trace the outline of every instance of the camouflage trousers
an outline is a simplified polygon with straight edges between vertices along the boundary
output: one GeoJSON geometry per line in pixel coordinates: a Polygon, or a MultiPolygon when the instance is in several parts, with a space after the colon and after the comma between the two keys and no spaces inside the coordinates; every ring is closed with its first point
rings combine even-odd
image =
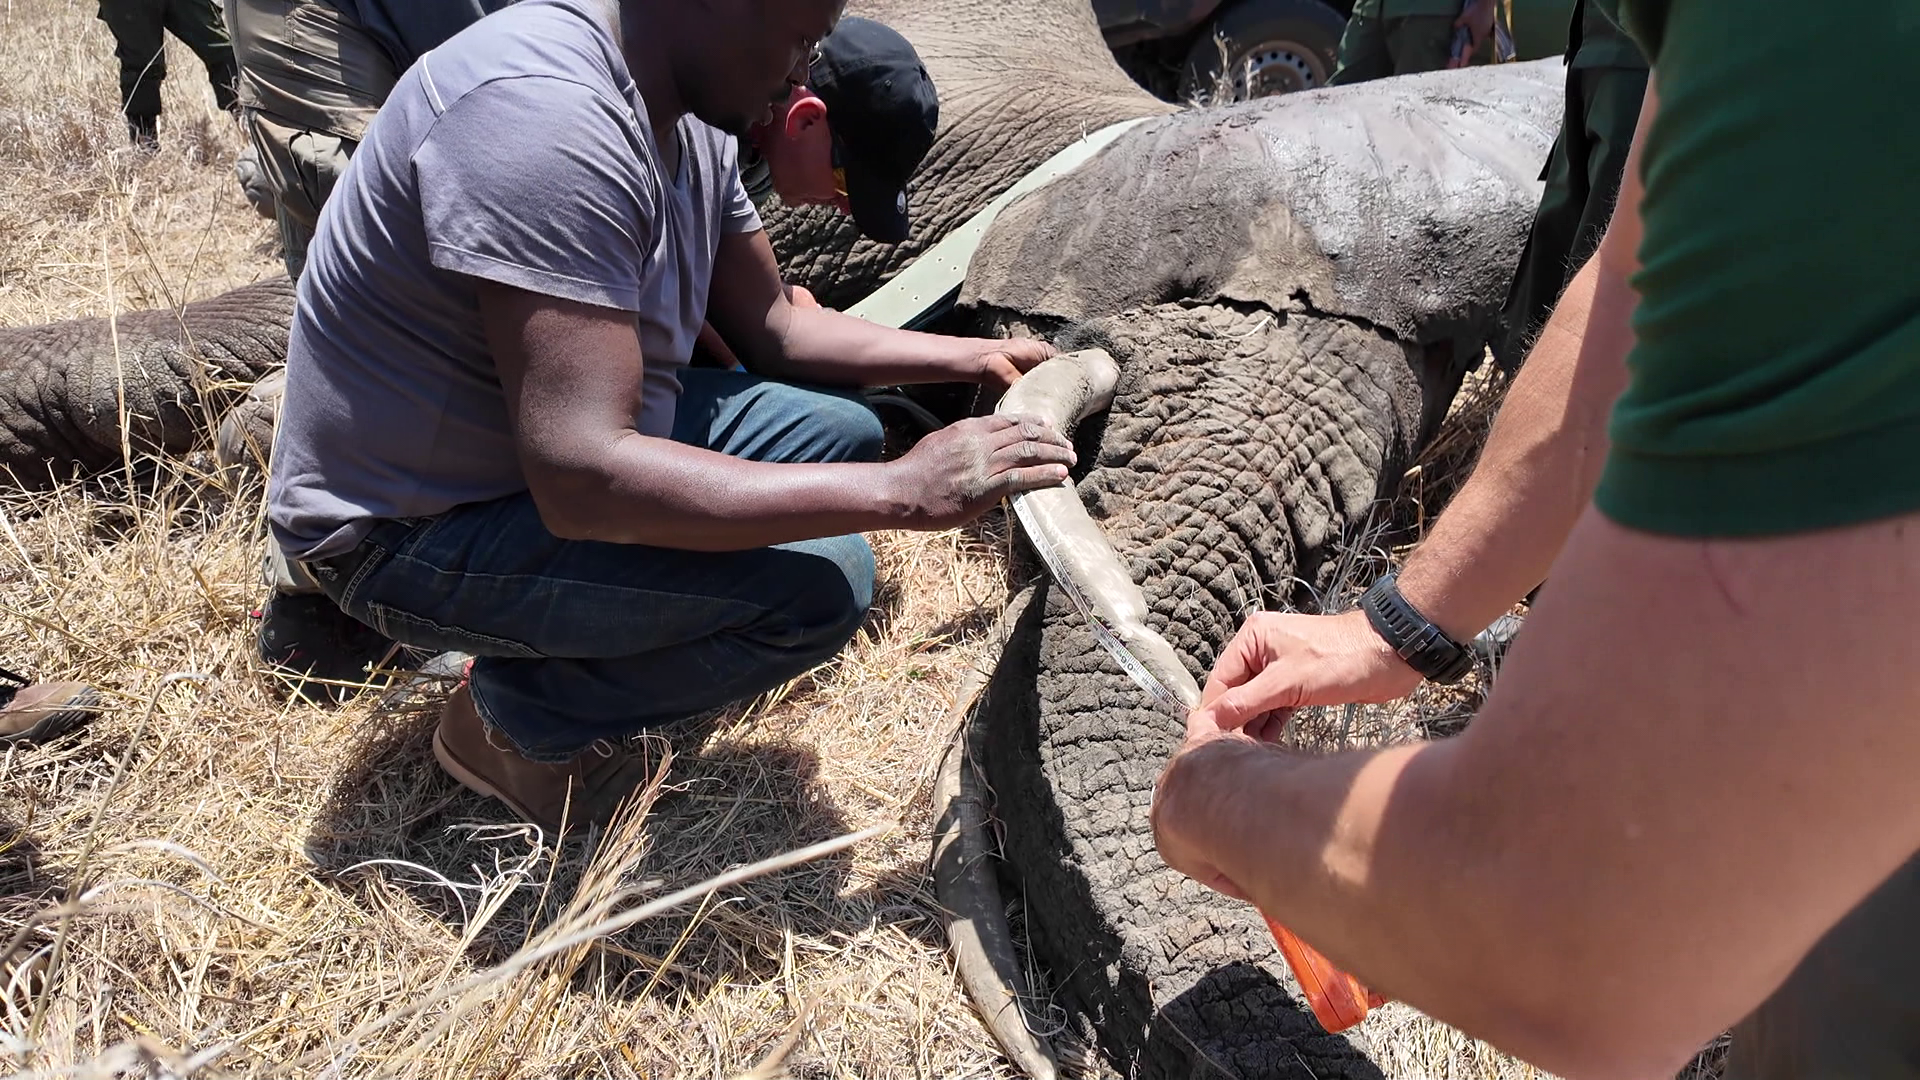
{"type": "Polygon", "coordinates": [[[289,275],[298,278],[321,210],[373,118],[398,79],[391,60],[357,22],[323,0],[228,0],[235,54],[240,66],[240,102],[262,175],[273,194],[284,259],[289,275]]]}

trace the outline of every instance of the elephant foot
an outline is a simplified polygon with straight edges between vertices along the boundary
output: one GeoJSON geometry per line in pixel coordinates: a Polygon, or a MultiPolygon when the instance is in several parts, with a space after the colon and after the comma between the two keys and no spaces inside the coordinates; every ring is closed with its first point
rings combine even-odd
{"type": "Polygon", "coordinates": [[[284,365],[260,379],[220,422],[215,438],[215,457],[222,470],[240,469],[265,473],[268,467],[274,429],[285,387],[286,375],[284,365]]]}

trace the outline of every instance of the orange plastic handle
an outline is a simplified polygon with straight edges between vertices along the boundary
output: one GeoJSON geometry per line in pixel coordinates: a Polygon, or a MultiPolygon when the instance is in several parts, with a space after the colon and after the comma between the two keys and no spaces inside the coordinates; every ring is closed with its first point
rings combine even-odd
{"type": "Polygon", "coordinates": [[[1303,989],[1316,1019],[1330,1033],[1338,1033],[1356,1025],[1365,1019],[1371,1009],[1385,1004],[1387,999],[1370,991],[1353,976],[1342,971],[1286,928],[1263,913],[1264,918],[1280,950],[1303,989]]]}

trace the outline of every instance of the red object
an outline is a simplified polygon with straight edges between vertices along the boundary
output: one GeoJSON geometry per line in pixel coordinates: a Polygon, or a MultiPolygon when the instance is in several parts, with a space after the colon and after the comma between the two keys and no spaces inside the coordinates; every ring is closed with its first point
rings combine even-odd
{"type": "Polygon", "coordinates": [[[1371,1009],[1384,1005],[1388,999],[1369,990],[1353,976],[1335,967],[1330,961],[1276,921],[1262,914],[1280,950],[1303,989],[1316,1019],[1330,1033],[1338,1033],[1356,1025],[1365,1019],[1371,1009]]]}

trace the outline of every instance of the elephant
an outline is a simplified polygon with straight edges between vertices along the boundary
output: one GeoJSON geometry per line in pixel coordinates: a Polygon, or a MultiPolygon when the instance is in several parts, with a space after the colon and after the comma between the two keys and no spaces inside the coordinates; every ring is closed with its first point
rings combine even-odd
{"type": "Polygon", "coordinates": [[[0,329],[0,464],[20,486],[36,489],[119,464],[128,452],[178,455],[203,444],[211,422],[240,400],[250,385],[284,363],[294,302],[294,285],[284,277],[275,277],[173,309],[131,312],[115,316],[0,329]]]}
{"type": "MultiPolygon", "coordinates": [[[[1396,79],[1154,119],[1127,133],[1088,164],[1003,210],[973,256],[959,304],[978,326],[1059,335],[1065,344],[1098,344],[1119,363],[1112,404],[1080,433],[1079,497],[1141,595],[1146,624],[1171,646],[1190,692],[1249,611],[1308,603],[1327,582],[1333,545],[1373,510],[1435,428],[1493,329],[1540,190],[1536,179],[1557,127],[1563,81],[1553,61],[1396,79]]],[[[1072,1033],[1110,1070],[1129,1077],[1377,1076],[1356,1042],[1325,1033],[1297,1001],[1259,914],[1179,876],[1158,862],[1146,823],[1154,775],[1184,734],[1104,651],[1062,590],[1044,581],[1008,615],[1006,644],[968,723],[980,790],[992,792],[1007,864],[1025,898],[1031,947],[1052,975],[1072,1033]]],[[[1098,595],[1103,574],[1080,563],[1083,590],[1098,595]]],[[[1077,551],[1071,535],[1048,546],[1077,551]]]]}
{"type": "MultiPolygon", "coordinates": [[[[1377,506],[1436,427],[1491,332],[1540,190],[1537,178],[1558,126],[1564,75],[1555,61],[1436,73],[1201,110],[1179,110],[1139,90],[1111,59],[1085,0],[853,0],[848,11],[888,22],[916,44],[942,96],[942,130],[914,182],[912,236],[892,249],[860,239],[850,222],[826,209],[772,209],[764,220],[788,278],[840,307],[883,283],[1039,164],[1086,134],[1125,120],[1142,120],[1082,167],[1007,206],[974,252],[952,328],[1047,335],[1068,347],[1099,346],[1116,362],[1111,406],[1081,424],[1075,491],[1141,597],[1146,621],[1190,679],[1204,673],[1248,611],[1307,600],[1339,538],[1377,506]]],[[[1181,734],[1104,653],[1058,588],[1041,580],[1005,613],[1004,645],[965,719],[967,759],[938,814],[964,802],[998,817],[1005,879],[1025,894],[1029,939],[1068,1018],[1068,1040],[1038,1046],[1018,1016],[969,987],[1019,1067],[1045,1076],[1055,1050],[1078,1045],[1089,1070],[1135,1077],[1377,1076],[1358,1041],[1324,1033],[1296,1000],[1259,916],[1160,865],[1145,824],[1153,777],[1181,734]]],[[[236,380],[259,373],[283,352],[292,291],[283,280],[236,291],[182,311],[119,319],[120,369],[100,349],[103,321],[5,331],[18,343],[72,341],[77,379],[52,362],[4,367],[28,345],[0,354],[0,461],[50,475],[118,460],[114,373],[141,360],[144,409],[165,419],[138,439],[174,451],[211,366],[236,380]]],[[[965,878],[984,926],[1002,907],[978,898],[986,861],[971,858],[965,878]]],[[[962,969],[1008,970],[1005,956],[961,957],[962,969]]],[[[975,936],[1005,946],[1004,915],[975,936]]]]}

